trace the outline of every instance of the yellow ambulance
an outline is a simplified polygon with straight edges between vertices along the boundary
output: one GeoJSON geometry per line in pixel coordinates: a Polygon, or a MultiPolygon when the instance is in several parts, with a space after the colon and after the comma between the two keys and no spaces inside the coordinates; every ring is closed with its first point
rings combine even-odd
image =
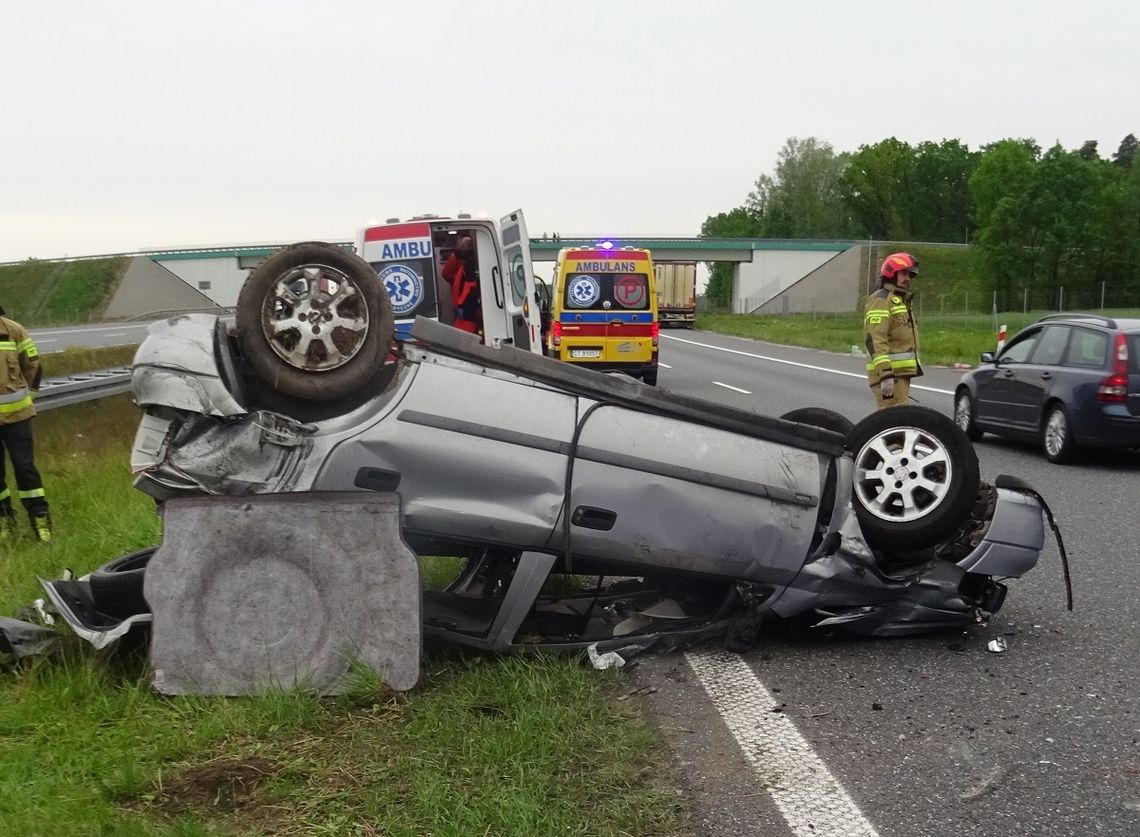
{"type": "Polygon", "coordinates": [[[622,372],[638,378],[650,385],[657,385],[659,329],[655,273],[650,251],[643,249],[615,247],[611,242],[603,242],[591,248],[564,248],[559,253],[553,288],[551,326],[547,338],[547,354],[561,360],[598,370],[622,372]]]}

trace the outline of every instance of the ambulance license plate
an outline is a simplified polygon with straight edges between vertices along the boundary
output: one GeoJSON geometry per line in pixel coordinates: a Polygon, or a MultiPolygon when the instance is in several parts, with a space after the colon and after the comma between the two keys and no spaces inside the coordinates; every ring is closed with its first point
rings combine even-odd
{"type": "Polygon", "coordinates": [[[578,349],[572,348],[570,353],[573,358],[600,358],[602,353],[600,349],[578,349]]]}

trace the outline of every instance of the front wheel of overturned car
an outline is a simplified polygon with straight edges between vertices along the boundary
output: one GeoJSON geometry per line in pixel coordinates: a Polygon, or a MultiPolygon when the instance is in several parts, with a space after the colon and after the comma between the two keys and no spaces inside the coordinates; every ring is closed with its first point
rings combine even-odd
{"type": "Polygon", "coordinates": [[[848,435],[847,446],[854,456],[854,507],[867,541],[880,548],[916,550],[939,543],[952,535],[968,516],[978,493],[980,482],[978,460],[970,440],[954,422],[937,411],[917,406],[906,406],[877,411],[860,421],[848,435]]]}
{"type": "Polygon", "coordinates": [[[394,336],[394,316],[387,292],[370,265],[355,254],[329,244],[311,242],[291,245],[272,255],[253,271],[242,287],[236,308],[236,329],[240,349],[257,376],[282,394],[306,400],[321,400],[343,397],[366,385],[383,366],[394,336]]]}

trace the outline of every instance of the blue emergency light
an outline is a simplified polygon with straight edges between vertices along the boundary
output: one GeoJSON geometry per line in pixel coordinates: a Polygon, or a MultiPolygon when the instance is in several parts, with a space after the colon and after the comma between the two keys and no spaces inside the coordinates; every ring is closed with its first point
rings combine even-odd
{"type": "Polygon", "coordinates": [[[599,243],[598,246],[601,249],[605,250],[609,250],[613,249],[615,245],[612,241],[607,240],[599,243]]]}

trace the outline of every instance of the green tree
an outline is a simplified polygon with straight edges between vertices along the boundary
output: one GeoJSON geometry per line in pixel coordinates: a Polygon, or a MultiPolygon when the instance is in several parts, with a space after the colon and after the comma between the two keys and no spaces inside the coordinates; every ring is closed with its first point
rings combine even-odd
{"type": "MultiPolygon", "coordinates": [[[[760,236],[761,222],[754,212],[745,205],[707,218],[701,228],[701,237],[726,238],[756,238],[760,236]]],[[[710,277],[704,294],[715,306],[726,306],[731,302],[734,290],[733,285],[734,265],[718,262],[709,262],[710,277]]]]}
{"type": "Polygon", "coordinates": [[[1033,285],[1036,241],[1029,206],[1029,193],[1035,177],[1036,159],[1035,147],[1022,140],[1004,140],[987,147],[969,181],[978,232],[976,240],[981,250],[986,272],[998,294],[998,305],[1010,307],[1023,290],[1033,285]]]}
{"type": "Polygon", "coordinates": [[[850,217],[842,199],[839,182],[847,163],[846,155],[837,155],[830,144],[811,137],[801,139],[794,137],[788,139],[778,154],[774,175],[763,174],[756,180],[745,207],[760,221],[760,234],[765,237],[796,238],[832,238],[849,236],[851,229],[850,217]]]}
{"type": "Polygon", "coordinates": [[[911,238],[913,197],[916,163],[915,150],[907,143],[892,137],[871,145],[863,145],[851,156],[841,181],[841,194],[846,205],[853,215],[861,235],[881,239],[905,240],[911,238]]]}
{"type": "Polygon", "coordinates": [[[1138,146],[1140,143],[1134,134],[1129,133],[1121,142],[1116,153],[1113,156],[1113,163],[1121,167],[1131,169],[1138,146]]]}
{"type": "Polygon", "coordinates": [[[969,240],[973,209],[968,182],[980,159],[980,153],[970,151],[968,147],[956,139],[939,142],[922,142],[915,148],[913,187],[910,194],[913,204],[909,212],[910,226],[906,237],[918,241],[956,242],[969,240]]]}

